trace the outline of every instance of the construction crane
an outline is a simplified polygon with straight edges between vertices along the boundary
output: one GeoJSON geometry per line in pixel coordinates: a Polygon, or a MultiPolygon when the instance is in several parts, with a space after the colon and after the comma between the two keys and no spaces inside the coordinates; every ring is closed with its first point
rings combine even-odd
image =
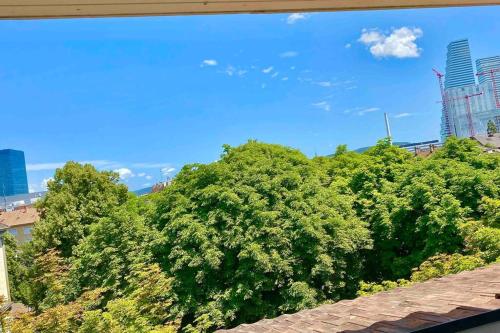
{"type": "Polygon", "coordinates": [[[470,99],[484,94],[482,92],[474,94],[468,95],[467,95],[450,99],[447,99],[447,102],[451,101],[460,100],[464,100],[465,98],[466,106],[466,113],[468,124],[469,136],[471,137],[475,136],[475,129],[474,127],[472,115],[470,103],[470,99]]]}
{"type": "Polygon", "coordinates": [[[446,137],[448,137],[455,133],[453,129],[452,130],[452,125],[449,116],[446,94],[444,88],[442,79],[445,75],[441,73],[440,72],[433,68],[432,70],[436,75],[438,79],[442,101],[442,106],[445,125],[445,133],[446,137]]]}
{"type": "Polygon", "coordinates": [[[484,72],[478,73],[476,74],[477,76],[490,75],[490,76],[493,86],[494,95],[496,104],[496,108],[500,109],[500,97],[498,96],[497,85],[496,80],[495,73],[498,72],[500,73],[500,68],[493,68],[495,69],[491,69],[484,72]]]}

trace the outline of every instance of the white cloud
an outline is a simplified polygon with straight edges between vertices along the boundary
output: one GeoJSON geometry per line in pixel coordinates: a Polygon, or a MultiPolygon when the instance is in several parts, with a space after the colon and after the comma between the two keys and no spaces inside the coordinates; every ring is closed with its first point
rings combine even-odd
{"type": "Polygon", "coordinates": [[[243,69],[239,69],[235,67],[232,65],[228,65],[224,71],[221,72],[224,73],[228,75],[228,76],[232,76],[236,75],[241,77],[248,73],[248,71],[243,69]]]}
{"type": "Polygon", "coordinates": [[[276,72],[272,74],[271,78],[276,78],[279,74],[279,72],[276,72]]]}
{"type": "Polygon", "coordinates": [[[319,82],[316,82],[314,83],[322,87],[330,87],[332,86],[332,82],[328,81],[323,81],[319,82]]]}
{"type": "Polygon", "coordinates": [[[323,110],[327,112],[331,111],[331,106],[329,102],[325,101],[321,101],[321,102],[311,104],[315,107],[323,110]]]}
{"type": "Polygon", "coordinates": [[[236,70],[237,69],[232,66],[233,65],[228,65],[225,71],[225,73],[229,76],[233,76],[235,74],[236,70]]]}
{"type": "Polygon", "coordinates": [[[168,167],[161,169],[161,171],[163,176],[168,176],[172,174],[176,169],[172,167],[168,167]]]}
{"type": "Polygon", "coordinates": [[[147,180],[151,180],[153,177],[150,175],[144,172],[141,172],[137,174],[137,177],[144,178],[147,180]]]}
{"type": "Polygon", "coordinates": [[[53,180],[53,178],[51,177],[47,178],[44,178],[42,181],[40,186],[42,191],[46,191],[48,188],[48,182],[53,180]]]}
{"type": "Polygon", "coordinates": [[[416,43],[417,39],[423,36],[423,31],[419,28],[414,28],[402,27],[398,29],[393,29],[389,35],[387,35],[377,29],[367,30],[369,29],[363,29],[360,38],[357,40],[369,47],[371,54],[378,58],[388,57],[405,58],[415,58],[421,56],[422,50],[416,43]]]}
{"type": "Polygon", "coordinates": [[[63,167],[65,163],[63,162],[56,162],[52,163],[45,163],[27,164],[26,167],[27,171],[36,171],[53,170],[63,167]]]}
{"type": "Polygon", "coordinates": [[[125,179],[131,178],[135,176],[131,170],[127,168],[120,168],[113,170],[113,171],[119,174],[120,179],[124,180],[125,179]]]}
{"type": "Polygon", "coordinates": [[[292,58],[298,56],[298,52],[294,51],[286,51],[288,52],[284,52],[280,54],[280,57],[283,58],[292,58]]]}
{"type": "Polygon", "coordinates": [[[295,70],[297,68],[295,66],[291,66],[290,68],[291,70],[295,70]]]}
{"type": "Polygon", "coordinates": [[[264,90],[267,86],[267,84],[263,83],[261,85],[262,90],[263,88],[264,90]]]}
{"type": "Polygon", "coordinates": [[[347,43],[346,45],[345,43],[345,48],[348,49],[352,47],[352,44],[351,43],[347,43]]]}
{"type": "Polygon", "coordinates": [[[262,71],[264,74],[268,74],[274,69],[273,66],[269,66],[271,67],[268,67],[262,70],[262,71]]]}
{"type": "Polygon", "coordinates": [[[205,59],[207,60],[203,60],[203,61],[200,66],[200,67],[213,66],[217,66],[218,64],[217,60],[213,59],[205,59]]]}
{"type": "Polygon", "coordinates": [[[379,111],[381,109],[378,107],[355,107],[357,108],[353,108],[344,110],[344,113],[347,114],[354,113],[354,111],[357,115],[362,116],[368,113],[379,111]]]}
{"type": "MultiPolygon", "coordinates": [[[[26,167],[27,171],[47,171],[54,170],[58,168],[62,168],[67,162],[50,162],[48,163],[41,163],[27,164],[26,167]]],[[[77,162],[83,164],[91,164],[96,167],[107,167],[111,168],[115,167],[119,164],[116,162],[105,160],[91,160],[87,161],[83,161],[77,162]]]]}
{"type": "Polygon", "coordinates": [[[394,114],[394,118],[401,118],[408,117],[412,115],[411,113],[400,113],[395,115],[394,114]]]}
{"type": "Polygon", "coordinates": [[[308,18],[308,15],[307,15],[303,13],[293,13],[288,16],[286,21],[288,25],[289,24],[294,24],[299,21],[302,20],[304,20],[308,18]]]}
{"type": "Polygon", "coordinates": [[[289,78],[288,77],[284,77],[280,80],[285,81],[289,80],[289,78]]]}
{"type": "Polygon", "coordinates": [[[358,115],[361,116],[365,115],[367,113],[375,112],[380,110],[380,108],[376,107],[369,107],[371,108],[367,108],[361,109],[362,110],[358,111],[358,115]]]}

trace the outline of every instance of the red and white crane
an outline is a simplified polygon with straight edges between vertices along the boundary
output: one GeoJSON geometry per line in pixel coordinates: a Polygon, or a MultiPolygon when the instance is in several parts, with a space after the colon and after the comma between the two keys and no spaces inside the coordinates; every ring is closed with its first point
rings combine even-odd
{"type": "Polygon", "coordinates": [[[483,92],[478,93],[449,99],[446,101],[465,100],[466,106],[466,112],[467,120],[468,124],[469,136],[472,137],[476,134],[473,122],[472,114],[471,110],[470,101],[471,98],[483,95],[483,92]]]}
{"type": "Polygon", "coordinates": [[[499,72],[500,74],[500,68],[493,68],[495,69],[490,69],[484,72],[479,73],[475,74],[478,76],[489,75],[491,79],[493,86],[493,90],[496,104],[496,108],[500,109],[500,97],[498,96],[497,85],[496,80],[495,73],[499,72]]]}
{"type": "Polygon", "coordinates": [[[452,125],[450,120],[447,102],[446,94],[445,92],[442,78],[444,77],[444,74],[440,73],[440,72],[433,68],[433,71],[436,75],[438,79],[442,101],[442,106],[445,125],[445,133],[446,137],[448,137],[455,133],[453,129],[452,130],[452,125]]]}

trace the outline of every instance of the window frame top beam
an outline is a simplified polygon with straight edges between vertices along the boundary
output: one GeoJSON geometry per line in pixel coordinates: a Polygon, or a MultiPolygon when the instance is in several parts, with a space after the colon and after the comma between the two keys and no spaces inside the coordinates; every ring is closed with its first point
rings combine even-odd
{"type": "Polygon", "coordinates": [[[415,8],[421,8],[463,6],[500,5],[500,0],[0,0],[0,19],[30,19],[53,18],[100,17],[144,16],[177,15],[225,14],[244,13],[276,13],[299,12],[332,11],[361,10],[415,8]]]}

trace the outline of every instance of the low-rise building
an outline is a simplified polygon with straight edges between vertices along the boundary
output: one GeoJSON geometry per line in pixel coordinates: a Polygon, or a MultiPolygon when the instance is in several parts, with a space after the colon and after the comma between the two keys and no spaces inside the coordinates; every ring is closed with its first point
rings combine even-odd
{"type": "Polygon", "coordinates": [[[41,192],[37,192],[8,196],[0,196],[0,211],[9,211],[14,210],[22,206],[29,206],[35,204],[39,200],[45,196],[47,192],[42,190],[41,192]]]}
{"type": "Polygon", "coordinates": [[[23,206],[11,211],[0,212],[0,225],[3,225],[7,227],[7,232],[14,236],[17,241],[21,244],[31,241],[32,237],[32,230],[34,225],[39,219],[39,215],[36,208],[28,206],[23,206]]]}

